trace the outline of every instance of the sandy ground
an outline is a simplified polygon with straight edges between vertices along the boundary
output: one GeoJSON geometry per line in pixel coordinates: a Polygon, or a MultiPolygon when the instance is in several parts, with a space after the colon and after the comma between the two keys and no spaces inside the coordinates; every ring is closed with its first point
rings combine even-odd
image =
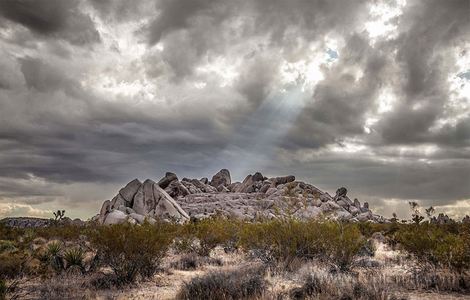
{"type": "MultiPolygon", "coordinates": [[[[87,290],[81,290],[77,298],[82,300],[83,296],[88,299],[101,299],[105,300],[110,299],[122,300],[127,299],[174,299],[181,287],[185,282],[189,282],[192,278],[216,271],[226,271],[256,264],[256,261],[249,260],[243,254],[227,254],[221,249],[217,249],[210,255],[214,258],[220,259],[224,263],[220,266],[216,265],[204,265],[195,270],[183,271],[171,267],[171,263],[176,261],[182,256],[174,254],[168,255],[163,262],[163,271],[155,276],[152,280],[138,283],[123,289],[114,289],[93,291],[87,290]]],[[[291,290],[302,285],[306,274],[318,269],[317,265],[311,263],[301,265],[293,272],[280,272],[272,273],[268,271],[265,278],[268,283],[267,295],[272,295],[287,294],[291,290]]],[[[395,274],[403,274],[407,271],[405,265],[401,262],[402,256],[399,252],[393,251],[383,244],[378,244],[376,251],[375,260],[380,262],[384,266],[378,272],[383,276],[395,274]]],[[[463,299],[470,299],[470,295],[462,295],[450,293],[425,292],[407,291],[396,291],[396,296],[403,296],[407,299],[433,299],[440,300],[463,299]]],[[[30,289],[34,291],[30,296],[23,299],[40,299],[34,292],[38,286],[43,284],[40,280],[30,284],[30,289]]],[[[262,299],[271,299],[267,296],[262,299]]]]}

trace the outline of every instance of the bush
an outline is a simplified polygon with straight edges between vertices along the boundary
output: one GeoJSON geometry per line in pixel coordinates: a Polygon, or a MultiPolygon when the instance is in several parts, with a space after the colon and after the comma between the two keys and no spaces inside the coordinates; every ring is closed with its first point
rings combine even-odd
{"type": "Polygon", "coordinates": [[[220,245],[226,248],[232,248],[236,246],[239,221],[230,219],[226,219],[219,217],[210,218],[183,225],[178,232],[178,239],[176,243],[176,248],[181,252],[194,252],[202,256],[209,256],[211,251],[216,247],[220,245]]]}
{"type": "Polygon", "coordinates": [[[307,276],[303,285],[299,288],[294,288],[290,293],[291,298],[296,299],[352,299],[377,300],[398,299],[390,291],[391,288],[388,282],[384,281],[381,276],[369,276],[366,278],[359,279],[358,277],[347,274],[331,274],[318,271],[307,276]]]}
{"type": "Polygon", "coordinates": [[[328,261],[332,263],[342,270],[347,270],[363,245],[365,244],[365,240],[356,225],[352,224],[344,224],[326,221],[323,222],[313,221],[304,222],[292,219],[285,220],[276,220],[260,223],[244,224],[240,234],[240,243],[243,248],[252,252],[262,260],[269,263],[276,262],[287,262],[287,266],[292,261],[296,259],[311,259],[315,258],[328,261]]]}
{"type": "Polygon", "coordinates": [[[422,224],[404,225],[395,233],[394,238],[400,244],[402,248],[410,253],[419,261],[432,264],[439,267],[448,267],[459,272],[470,269],[470,235],[467,227],[463,224],[459,225],[462,227],[456,229],[454,224],[450,229],[444,225],[440,225],[425,223],[422,224]]]}
{"type": "Polygon", "coordinates": [[[92,236],[92,243],[97,250],[102,262],[110,266],[116,275],[119,282],[124,284],[133,282],[138,274],[145,278],[151,277],[155,273],[173,238],[174,231],[172,225],[160,223],[155,225],[146,224],[139,226],[135,226],[128,223],[108,226],[98,227],[92,236]]]}
{"type": "Polygon", "coordinates": [[[13,241],[5,240],[0,240],[0,253],[7,252],[11,252],[16,250],[15,243],[11,242],[13,241]]]}
{"type": "Polygon", "coordinates": [[[222,260],[217,258],[213,258],[205,256],[198,256],[197,254],[191,253],[181,257],[180,259],[174,262],[172,262],[170,266],[173,268],[181,270],[194,270],[203,265],[213,265],[222,266],[223,264],[222,260]]]}
{"type": "Polygon", "coordinates": [[[195,277],[189,282],[185,283],[177,295],[177,299],[199,299],[203,300],[234,299],[245,299],[258,297],[262,295],[266,288],[266,284],[264,278],[264,271],[260,269],[242,269],[237,271],[225,272],[216,272],[200,277],[195,277]]]}
{"type": "Polygon", "coordinates": [[[4,253],[0,255],[0,279],[10,279],[15,278],[21,275],[24,270],[25,272],[25,265],[27,258],[25,254],[19,253],[4,253]]]}

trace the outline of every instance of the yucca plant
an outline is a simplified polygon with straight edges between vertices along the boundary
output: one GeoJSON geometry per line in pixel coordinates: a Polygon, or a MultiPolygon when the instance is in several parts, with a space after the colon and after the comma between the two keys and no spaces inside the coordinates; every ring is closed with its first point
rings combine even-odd
{"type": "Polygon", "coordinates": [[[62,247],[61,243],[56,241],[49,244],[48,243],[46,254],[47,260],[56,271],[63,269],[64,266],[62,254],[62,247]]]}
{"type": "Polygon", "coordinates": [[[65,251],[64,254],[65,265],[66,269],[73,267],[80,269],[80,271],[83,271],[83,267],[84,253],[82,249],[80,248],[73,248],[65,251]]]}

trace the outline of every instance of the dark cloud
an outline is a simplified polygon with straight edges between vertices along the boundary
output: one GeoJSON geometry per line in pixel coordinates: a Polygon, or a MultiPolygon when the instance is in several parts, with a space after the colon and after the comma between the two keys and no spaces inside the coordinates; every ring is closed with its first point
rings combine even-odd
{"type": "Polygon", "coordinates": [[[81,45],[98,42],[100,40],[100,36],[91,18],[80,10],[79,5],[80,1],[41,0],[23,0],[19,1],[13,0],[0,1],[0,12],[3,17],[11,21],[22,25],[29,29],[33,32],[43,36],[62,39],[66,40],[75,45],[81,45]]]}
{"type": "Polygon", "coordinates": [[[352,196],[375,203],[384,213],[411,199],[438,206],[453,205],[470,198],[467,175],[470,170],[470,126],[467,97],[463,94],[469,83],[465,44],[469,37],[468,1],[409,0],[402,9],[399,1],[334,1],[312,0],[160,1],[7,1],[0,2],[0,83],[0,214],[42,214],[59,206],[75,211],[76,216],[87,217],[96,212],[103,200],[112,196],[121,185],[136,177],[157,179],[167,171],[174,171],[181,177],[209,177],[223,166],[232,169],[234,179],[242,180],[245,174],[260,171],[269,176],[292,174],[332,193],[340,186],[347,186],[352,196]],[[367,21],[383,18],[371,16],[369,8],[377,4],[399,7],[402,11],[386,22],[385,33],[375,37],[367,30],[367,21]],[[392,100],[383,110],[382,96],[388,93],[392,100]]]}

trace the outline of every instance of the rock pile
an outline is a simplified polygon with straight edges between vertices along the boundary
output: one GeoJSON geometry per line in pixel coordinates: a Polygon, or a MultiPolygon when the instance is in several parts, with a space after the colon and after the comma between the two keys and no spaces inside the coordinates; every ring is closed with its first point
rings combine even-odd
{"type": "Polygon", "coordinates": [[[218,214],[250,220],[261,218],[274,218],[292,216],[301,219],[324,217],[337,220],[387,222],[384,217],[374,214],[370,211],[367,201],[362,206],[358,199],[351,200],[347,195],[347,189],[342,187],[337,190],[334,197],[309,184],[296,180],[295,176],[288,176],[267,178],[259,172],[249,175],[241,182],[231,182],[230,172],[226,169],[222,169],[209,180],[207,178],[195,179],[184,178],[179,180],[176,174],[168,172],[158,183],[148,179],[142,183],[136,179],[127,184],[112,200],[105,201],[99,215],[94,219],[103,224],[113,224],[125,222],[141,223],[147,220],[152,223],[157,219],[180,222],[185,222],[191,218],[200,219],[218,214]]]}
{"type": "MultiPolygon", "coordinates": [[[[122,223],[126,221],[133,223],[142,223],[146,220],[153,222],[158,219],[182,223],[189,220],[189,216],[180,206],[160,185],[149,179],[145,180],[142,184],[138,179],[135,179],[122,188],[119,192],[112,200],[106,200],[103,204],[97,219],[98,222],[104,224],[113,224],[122,223]]],[[[167,173],[162,184],[163,186],[167,185],[167,190],[170,186],[172,181],[168,183],[168,177],[171,177],[171,173],[167,173]]]]}

